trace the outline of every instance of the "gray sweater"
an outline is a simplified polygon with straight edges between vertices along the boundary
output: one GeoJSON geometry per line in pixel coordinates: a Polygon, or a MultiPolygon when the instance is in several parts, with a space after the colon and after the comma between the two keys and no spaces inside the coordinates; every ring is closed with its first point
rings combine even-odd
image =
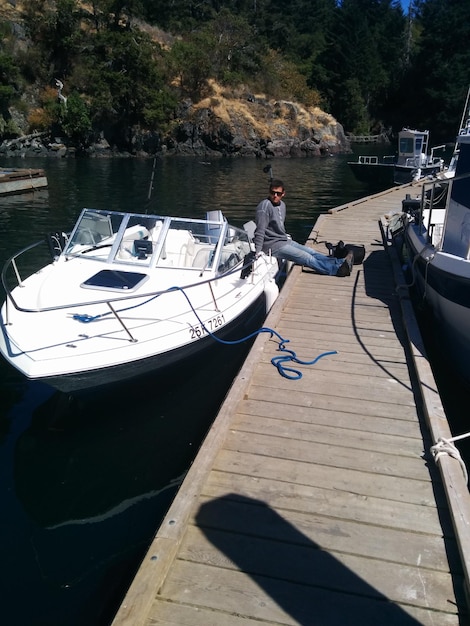
{"type": "Polygon", "coordinates": [[[254,237],[255,249],[256,254],[262,251],[266,253],[272,252],[273,253],[287,243],[288,237],[284,226],[284,222],[286,214],[286,205],[282,200],[278,205],[274,205],[268,197],[259,203],[256,210],[256,229],[254,237]]]}

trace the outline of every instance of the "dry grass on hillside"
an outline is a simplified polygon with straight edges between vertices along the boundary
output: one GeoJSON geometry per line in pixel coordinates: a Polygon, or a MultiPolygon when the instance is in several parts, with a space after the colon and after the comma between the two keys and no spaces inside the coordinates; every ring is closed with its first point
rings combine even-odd
{"type": "Polygon", "coordinates": [[[240,90],[229,92],[212,80],[210,86],[212,94],[194,105],[195,110],[209,108],[220,120],[228,125],[239,129],[250,128],[260,137],[289,136],[293,137],[297,136],[299,128],[310,128],[314,131],[337,123],[334,118],[317,107],[305,107],[298,103],[286,101],[277,101],[269,99],[263,94],[256,94],[253,101],[249,101],[240,90]]]}
{"type": "Polygon", "coordinates": [[[15,1],[4,0],[0,0],[0,19],[5,20],[21,20],[21,14],[23,10],[23,6],[21,2],[15,1]]]}

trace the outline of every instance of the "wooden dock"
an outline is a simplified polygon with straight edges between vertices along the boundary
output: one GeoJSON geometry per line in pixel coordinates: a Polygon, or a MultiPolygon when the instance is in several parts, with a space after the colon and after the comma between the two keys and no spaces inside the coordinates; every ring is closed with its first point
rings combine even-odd
{"type": "Polygon", "coordinates": [[[378,221],[383,214],[400,209],[405,193],[420,194],[411,184],[346,205],[319,219],[312,234],[317,250],[326,251],[323,241],[365,243],[367,259],[347,278],[319,276],[295,267],[265,323],[290,342],[286,345],[305,361],[335,350],[312,365],[293,366],[303,373],[299,380],[284,379],[270,360],[279,355],[277,339],[259,335],[161,526],[113,622],[113,626],[242,626],[290,625],[317,626],[454,626],[467,623],[468,558],[470,547],[468,490],[458,461],[446,456],[436,465],[429,448],[438,438],[451,436],[406,293],[395,284],[403,279],[397,260],[384,247],[378,221]]]}
{"type": "Polygon", "coordinates": [[[382,134],[370,135],[348,135],[347,137],[351,143],[390,143],[390,139],[386,133],[380,133],[382,134]]]}

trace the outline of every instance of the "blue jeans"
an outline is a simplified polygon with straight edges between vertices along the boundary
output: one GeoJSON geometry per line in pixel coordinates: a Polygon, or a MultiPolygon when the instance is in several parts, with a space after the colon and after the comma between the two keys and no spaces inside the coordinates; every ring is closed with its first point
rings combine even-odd
{"type": "Polygon", "coordinates": [[[317,252],[306,246],[293,241],[289,241],[273,253],[274,257],[288,260],[299,265],[305,266],[316,271],[317,273],[325,275],[335,275],[343,263],[345,259],[340,259],[317,252]]]}

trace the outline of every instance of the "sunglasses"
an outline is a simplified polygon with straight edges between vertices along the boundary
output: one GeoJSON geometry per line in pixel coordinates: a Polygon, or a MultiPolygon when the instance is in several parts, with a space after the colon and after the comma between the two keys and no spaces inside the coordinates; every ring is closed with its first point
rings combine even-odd
{"type": "Polygon", "coordinates": [[[285,193],[282,191],[276,191],[270,190],[270,194],[274,196],[279,196],[279,197],[283,195],[285,193]]]}

